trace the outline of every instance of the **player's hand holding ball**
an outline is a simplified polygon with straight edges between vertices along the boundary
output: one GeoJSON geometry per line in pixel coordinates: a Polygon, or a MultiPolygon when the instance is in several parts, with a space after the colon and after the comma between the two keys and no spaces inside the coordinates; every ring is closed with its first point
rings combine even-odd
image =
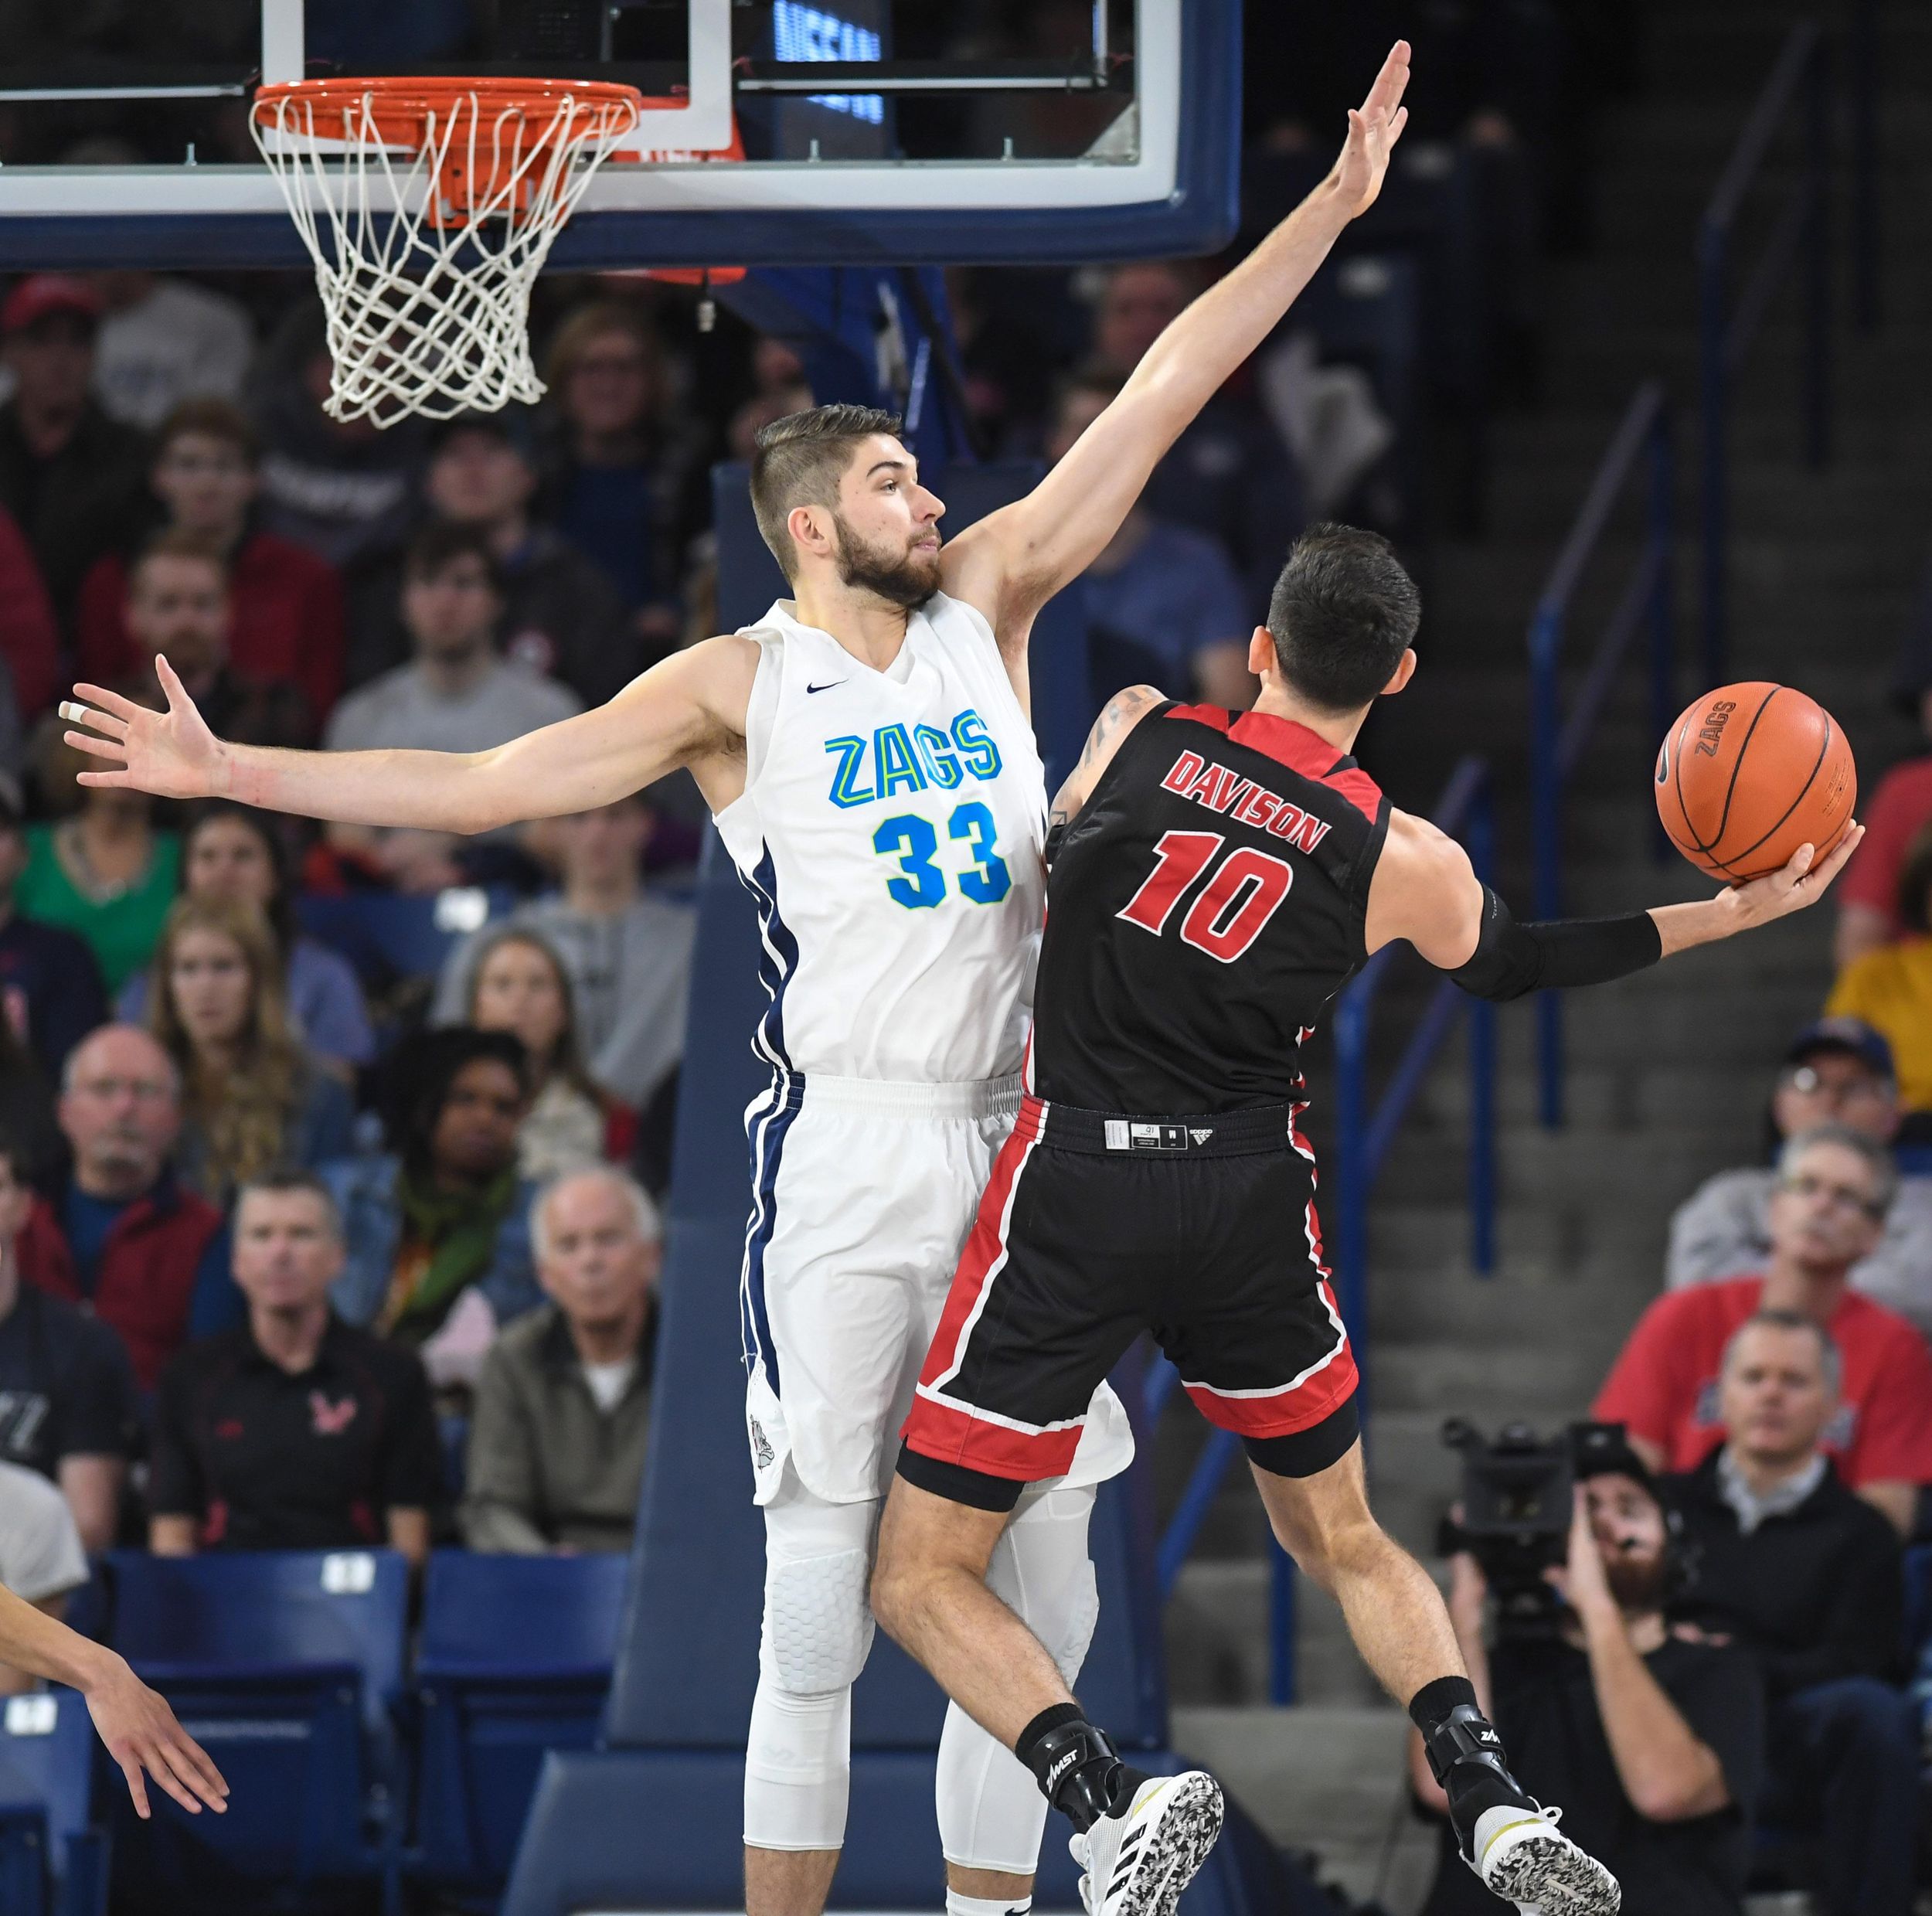
{"type": "Polygon", "coordinates": [[[1863,835],[1852,816],[1857,789],[1855,764],[1842,730],[1821,707],[1801,691],[1765,682],[1746,682],[1719,688],[1685,708],[1662,743],[1655,764],[1655,792],[1661,821],[1672,843],[1692,863],[1730,887],[1717,901],[1742,930],[1801,910],[1827,890],[1863,835]]]}

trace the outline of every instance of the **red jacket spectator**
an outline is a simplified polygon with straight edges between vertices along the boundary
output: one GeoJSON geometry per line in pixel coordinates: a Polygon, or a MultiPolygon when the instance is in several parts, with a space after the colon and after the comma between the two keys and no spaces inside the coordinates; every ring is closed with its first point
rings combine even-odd
{"type": "Polygon", "coordinates": [[[189,1338],[204,1263],[212,1257],[225,1277],[223,1217],[212,1205],[168,1180],[131,1205],[115,1222],[104,1244],[91,1295],[83,1288],[64,1234],[49,1203],[38,1199],[16,1243],[22,1277],[40,1288],[86,1308],[120,1335],[141,1390],[152,1390],[166,1362],[189,1338]]]}
{"type": "MultiPolygon", "coordinates": [[[[237,676],[260,682],[291,682],[299,686],[318,724],[332,709],[341,692],[345,638],[342,587],[335,570],[307,549],[270,533],[257,532],[244,539],[230,556],[229,577],[230,616],[227,662],[237,676]]],[[[128,631],[124,615],[128,587],[128,562],[117,553],[97,560],[81,586],[76,621],[80,676],[95,683],[111,685],[145,671],[147,664],[128,631]]]]}
{"type": "Polygon", "coordinates": [[[15,697],[22,720],[31,720],[55,699],[61,679],[58,630],[52,605],[29,546],[12,515],[0,509],[0,654],[12,672],[15,697]]]}
{"type": "MultiPolygon", "coordinates": [[[[1661,1448],[1670,1472],[1692,1471],[1725,1438],[1718,1400],[1723,1351],[1731,1336],[1757,1310],[1765,1280],[1754,1275],[1718,1281],[1664,1295],[1644,1312],[1599,1394],[1590,1414],[1599,1421],[1624,1422],[1632,1436],[1661,1448]]],[[[1821,1441],[1852,1488],[1876,1482],[1932,1483],[1932,1361],[1924,1340],[1908,1320],[1848,1288],[1826,1324],[1843,1362],[1839,1410],[1821,1441]]]]}

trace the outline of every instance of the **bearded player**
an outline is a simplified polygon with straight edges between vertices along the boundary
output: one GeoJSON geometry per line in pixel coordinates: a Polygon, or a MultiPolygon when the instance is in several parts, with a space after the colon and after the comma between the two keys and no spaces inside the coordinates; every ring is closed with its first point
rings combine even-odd
{"type": "Polygon", "coordinates": [[[1545,1916],[1608,1916],[1618,1887],[1517,1784],[1468,1679],[1444,1604],[1427,1574],[1379,1529],[1366,1499],[1352,1356],[1323,1262],[1298,1047],[1345,980],[1380,946],[1404,939],[1470,992],[1492,999],[1608,980],[1814,903],[1852,855],[1857,827],[1815,869],[1807,846],[1781,872],[1698,902],[1600,920],[1520,924],[1441,832],[1391,807],[1349,753],[1375,698],[1400,691],[1413,672],[1420,598],[1385,540],[1343,526],[1315,527],[1291,554],[1247,659],[1262,688],[1250,712],[1179,704],[1137,687],[1109,704],[1056,805],[1049,845],[1052,873],[1025,1103],[995,1169],[917,1393],[883,1523],[873,1594],[878,1618],[974,1717],[1019,1756],[1071,1822],[1093,1916],[1167,1916],[1217,1831],[1218,1791],[1205,1775],[1149,1779],[1130,1769],[1074,1702],[1065,1674],[983,1577],[1014,1503],[1077,1455],[1092,1389],[1144,1330],[1154,1332],[1208,1419],[1241,1435],[1277,1538],[1340,1605],[1363,1657],[1419,1728],[1468,1860],[1491,1890],[1545,1916]]]}
{"type": "MultiPolygon", "coordinates": [[[[941,546],[942,502],[925,487],[889,414],[829,406],[778,421],[760,433],[750,483],[759,526],[794,588],[753,628],[701,642],[646,672],[604,706],[485,752],[298,754],[217,741],[164,661],[165,713],[81,685],[69,740],[106,764],[86,781],[186,798],[216,795],[328,820],[470,834],[609,804],[681,766],[689,768],[759,908],[768,1009],[753,1040],[772,1081],[748,1112],[754,1183],[741,1288],[749,1441],[768,1547],[760,1679],[750,1731],[743,1813],[748,1916],[818,1916],[842,1843],[849,1775],[849,1694],[872,1639],[866,1594],[873,1531],[903,1415],[991,1164],[1018,1110],[1026,991],[1041,922],[1046,789],[1029,723],[1028,637],[1037,609],[1104,550],[1158,461],[1204,403],[1270,332],[1350,220],[1373,202],[1404,120],[1408,48],[1398,43],[1359,112],[1331,176],[1243,261],[1170,325],[1111,405],[1033,493],[941,546]]],[[[1121,1407],[1103,1387],[1082,1398],[1086,1438],[1019,1508],[989,1564],[1070,1682],[1083,1659],[1096,1611],[1086,1532],[1096,1483],[1124,1467],[1132,1450],[1121,1407]]],[[[1046,1811],[1026,1769],[957,1710],[940,1744],[937,1802],[953,1916],[1025,1911],[1046,1811]]]]}

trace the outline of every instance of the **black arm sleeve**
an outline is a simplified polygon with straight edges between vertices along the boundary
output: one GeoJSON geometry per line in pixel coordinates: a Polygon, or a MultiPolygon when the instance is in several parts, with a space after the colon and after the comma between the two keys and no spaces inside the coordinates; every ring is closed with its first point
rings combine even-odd
{"type": "Polygon", "coordinates": [[[1466,992],[1491,1000],[1509,1001],[1540,989],[1603,983],[1646,968],[1661,959],[1662,945],[1655,921],[1648,911],[1610,918],[1519,924],[1494,890],[1485,886],[1483,923],[1476,950],[1469,960],[1448,975],[1466,992]]]}

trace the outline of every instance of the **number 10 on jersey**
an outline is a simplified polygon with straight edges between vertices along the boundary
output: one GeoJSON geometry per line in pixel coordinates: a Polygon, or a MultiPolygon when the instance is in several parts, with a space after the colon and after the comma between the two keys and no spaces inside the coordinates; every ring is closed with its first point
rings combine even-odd
{"type": "MultiPolygon", "coordinates": [[[[911,909],[933,908],[943,901],[947,890],[947,876],[935,863],[940,845],[934,825],[921,815],[902,813],[883,822],[874,833],[872,842],[876,854],[898,856],[900,874],[888,880],[887,892],[898,904],[911,909]]],[[[957,876],[957,890],[968,900],[978,904],[997,904],[1009,894],[1012,883],[1009,867],[994,848],[998,829],[988,805],[976,801],[961,804],[951,813],[946,828],[950,840],[964,841],[972,864],[957,876]]]]}
{"type": "MultiPolygon", "coordinates": [[[[1289,893],[1294,871],[1284,860],[1250,847],[1240,846],[1221,861],[1187,912],[1179,930],[1182,941],[1223,963],[1232,963],[1249,948],[1289,893]]],[[[1155,846],[1157,865],[1117,916],[1159,937],[1182,896],[1209,868],[1225,842],[1219,834],[1170,830],[1155,846]]]]}

